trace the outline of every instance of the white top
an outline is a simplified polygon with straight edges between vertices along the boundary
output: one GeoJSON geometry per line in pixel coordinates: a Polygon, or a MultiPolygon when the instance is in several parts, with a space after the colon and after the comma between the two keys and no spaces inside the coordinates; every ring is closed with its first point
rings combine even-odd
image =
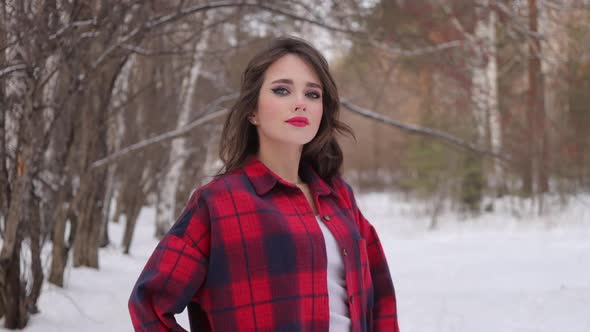
{"type": "Polygon", "coordinates": [[[350,318],[347,298],[347,294],[345,278],[344,264],[338,244],[334,236],[324,224],[319,215],[315,215],[324,237],[327,255],[327,275],[329,299],[329,309],[330,313],[329,332],[335,332],[350,331],[350,318]]]}

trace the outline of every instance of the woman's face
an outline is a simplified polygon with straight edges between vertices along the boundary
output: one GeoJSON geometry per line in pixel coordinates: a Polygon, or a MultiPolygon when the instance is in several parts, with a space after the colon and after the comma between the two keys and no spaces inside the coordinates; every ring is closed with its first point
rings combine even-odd
{"type": "Polygon", "coordinates": [[[318,131],[323,112],[322,93],[322,87],[318,76],[310,65],[294,54],[287,54],[277,60],[267,69],[259,95],[257,111],[252,115],[250,120],[257,128],[260,145],[279,147],[295,146],[300,147],[309,142],[314,138],[318,131]]]}

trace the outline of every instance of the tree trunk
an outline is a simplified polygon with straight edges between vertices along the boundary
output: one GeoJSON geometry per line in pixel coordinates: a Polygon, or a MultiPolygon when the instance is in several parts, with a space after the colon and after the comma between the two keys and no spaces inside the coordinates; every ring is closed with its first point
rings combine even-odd
{"type": "MultiPolygon", "coordinates": [[[[125,134],[125,123],[124,114],[121,109],[128,101],[130,90],[130,84],[132,77],[132,72],[135,66],[135,55],[131,54],[126,60],[115,82],[111,98],[111,104],[109,107],[109,113],[116,112],[116,121],[110,122],[108,128],[109,154],[119,151],[121,147],[122,140],[125,134]]],[[[108,231],[108,225],[110,221],[110,212],[112,208],[112,204],[117,204],[114,199],[116,189],[115,180],[116,164],[108,165],[107,176],[106,192],[104,200],[105,204],[103,224],[103,228],[101,234],[101,247],[107,246],[109,242],[108,231]]]]}
{"type": "MultiPolygon", "coordinates": [[[[52,235],[52,258],[50,272],[48,279],[49,282],[60,287],[64,286],[63,279],[64,272],[67,262],[69,248],[65,242],[65,237],[66,223],[69,215],[68,210],[71,209],[64,204],[70,200],[67,198],[71,185],[68,181],[62,188],[58,194],[57,205],[54,217],[54,223],[52,235]]],[[[71,227],[70,232],[74,231],[71,227]]]]}
{"type": "Polygon", "coordinates": [[[79,202],[75,209],[79,215],[78,224],[74,233],[73,254],[73,267],[84,266],[98,268],[98,246],[101,222],[101,218],[95,219],[94,213],[98,190],[96,180],[92,175],[86,174],[81,181],[81,189],[79,194],[82,198],[79,202]],[[96,231],[96,225],[98,225],[98,230],[96,231]]]}
{"type": "MultiPolygon", "coordinates": [[[[486,10],[485,15],[477,14],[478,19],[475,28],[475,38],[483,41],[481,48],[477,48],[477,56],[472,68],[472,96],[474,108],[474,115],[478,132],[478,145],[489,147],[491,151],[496,154],[501,153],[501,129],[498,98],[498,83],[496,33],[496,12],[492,10],[489,1],[485,1],[486,6],[479,10],[486,10]]],[[[499,185],[499,181],[503,178],[500,164],[497,159],[492,159],[492,174],[489,183],[492,188],[498,189],[499,185]]]]}
{"type": "MultiPolygon", "coordinates": [[[[488,98],[488,109],[489,141],[492,152],[498,155],[502,152],[502,136],[501,117],[499,109],[497,55],[498,51],[497,46],[496,30],[497,14],[494,10],[490,10],[489,14],[488,31],[489,49],[487,66],[486,67],[486,75],[489,89],[488,98]]],[[[504,177],[501,163],[496,159],[492,159],[493,167],[493,172],[492,187],[498,191],[503,185],[500,183],[504,177]]]]}
{"type": "Polygon", "coordinates": [[[98,84],[90,88],[88,92],[91,99],[90,108],[83,113],[81,131],[82,139],[81,143],[84,151],[80,159],[81,163],[80,168],[83,173],[80,180],[80,192],[76,195],[80,198],[74,206],[74,210],[78,217],[78,222],[74,238],[73,251],[73,267],[83,266],[99,268],[98,253],[102,221],[102,200],[104,196],[106,173],[104,169],[91,169],[90,165],[92,161],[103,157],[107,154],[106,145],[106,105],[106,100],[101,99],[101,94],[99,89],[102,84],[98,84]]]}
{"type": "Polygon", "coordinates": [[[73,243],[73,267],[85,266],[95,268],[99,267],[98,251],[99,247],[102,222],[102,206],[100,198],[104,197],[104,189],[105,172],[101,170],[94,172],[90,171],[82,177],[80,193],[78,193],[81,198],[74,207],[78,215],[78,222],[72,234],[74,234],[73,243]]]}
{"type": "MultiPolygon", "coordinates": [[[[0,113],[0,162],[1,160],[0,169],[0,218],[6,218],[5,210],[7,211],[9,204],[8,199],[10,196],[10,189],[8,169],[8,159],[6,135],[6,119],[9,113],[5,111],[8,109],[8,103],[6,99],[5,90],[6,88],[4,84],[0,84],[0,110],[3,110],[0,113]]],[[[6,36],[4,26],[1,32],[0,30],[0,45],[7,45],[6,40],[6,36]]],[[[0,17],[4,22],[6,19],[4,11],[4,6],[0,4],[0,17]]],[[[5,56],[5,52],[0,52],[0,63],[8,63],[5,56]]],[[[2,317],[3,310],[2,310],[0,302],[0,317],[2,317]]],[[[3,230],[0,226],[0,236],[3,236],[3,230]]]]}
{"type": "MultiPolygon", "coordinates": [[[[64,124],[64,131],[67,130],[65,143],[59,142],[55,136],[52,144],[61,148],[56,154],[56,165],[61,165],[61,169],[57,168],[54,170],[57,176],[64,179],[60,186],[55,198],[54,203],[55,208],[50,216],[52,220],[53,225],[51,233],[52,239],[52,258],[48,282],[63,288],[63,276],[67,261],[71,242],[66,246],[65,238],[66,224],[69,219],[70,225],[70,236],[73,240],[72,234],[75,230],[76,218],[72,209],[78,196],[73,195],[72,177],[64,173],[64,169],[75,169],[74,165],[78,158],[74,153],[74,138],[75,130],[72,123],[64,124]]],[[[70,111],[68,110],[61,110],[64,112],[70,111]]]]}
{"type": "MultiPolygon", "coordinates": [[[[11,178],[9,173],[9,182],[12,182],[10,197],[6,197],[8,202],[2,246],[0,253],[0,298],[3,302],[1,306],[5,311],[5,327],[10,329],[23,328],[28,320],[28,314],[25,307],[26,289],[21,280],[20,262],[21,244],[23,237],[23,220],[24,204],[31,192],[32,178],[35,173],[35,159],[36,149],[39,139],[34,135],[40,128],[35,125],[42,121],[33,115],[33,92],[31,81],[22,70],[10,73],[3,87],[8,107],[3,110],[11,121],[8,125],[8,141],[6,147],[7,153],[14,152],[14,162],[10,164],[16,170],[11,178]]],[[[19,26],[18,18],[24,15],[24,4],[16,1],[6,1],[3,5],[4,9],[7,39],[11,46],[6,49],[6,59],[8,63],[18,63],[27,61],[27,50],[18,36],[19,26]]],[[[8,158],[2,162],[11,162],[8,158]]]]}
{"type": "Polygon", "coordinates": [[[133,237],[134,232],[138,217],[141,210],[143,199],[143,195],[132,195],[131,202],[128,208],[127,218],[122,245],[124,249],[124,254],[130,254],[130,248],[133,237]]]}
{"type": "MultiPolygon", "coordinates": [[[[156,237],[161,238],[170,228],[172,223],[175,219],[176,193],[188,152],[185,145],[186,139],[184,136],[173,140],[171,144],[169,159],[169,166],[162,180],[162,185],[161,196],[156,209],[156,237]]],[[[181,103],[180,112],[177,121],[176,128],[181,128],[188,124],[191,112],[193,108],[193,101],[197,82],[200,75],[203,61],[204,51],[207,49],[209,41],[209,30],[205,29],[201,35],[199,41],[195,44],[191,68],[187,75],[183,80],[181,90],[181,103]]],[[[208,15],[203,26],[207,27],[208,23],[212,18],[208,15]]]]}
{"type": "MultiPolygon", "coordinates": [[[[527,179],[530,183],[525,182],[525,193],[533,193],[535,187],[538,192],[543,193],[548,191],[547,159],[548,155],[546,129],[546,121],[544,101],[544,80],[541,65],[541,43],[539,37],[531,37],[528,48],[529,52],[528,71],[529,86],[528,105],[528,120],[531,133],[528,138],[528,142],[531,150],[531,179],[527,179]]],[[[538,9],[536,0],[528,0],[529,12],[529,28],[531,33],[538,33],[538,9]]]]}
{"type": "Polygon", "coordinates": [[[28,321],[28,313],[25,304],[25,291],[26,293],[25,283],[21,281],[20,260],[20,255],[22,239],[22,235],[18,233],[12,253],[8,261],[2,260],[2,267],[3,272],[6,270],[5,279],[1,277],[0,282],[4,281],[3,288],[3,298],[6,311],[4,326],[8,329],[21,329],[25,327],[28,321]]]}
{"type": "MultiPolygon", "coordinates": [[[[26,294],[20,278],[20,253],[23,236],[23,213],[25,208],[24,204],[30,195],[32,183],[32,177],[35,172],[35,146],[36,140],[31,139],[27,142],[22,143],[17,156],[19,165],[12,194],[14,198],[9,206],[3,243],[0,255],[0,283],[2,288],[0,291],[6,313],[5,327],[11,329],[24,327],[28,319],[24,304],[26,294]]],[[[32,105],[29,98],[23,96],[25,101],[24,114],[24,120],[20,124],[24,126],[23,135],[30,138],[35,128],[33,122],[38,122],[32,115],[32,105]]]]}
{"type": "Polygon", "coordinates": [[[38,313],[37,301],[41,293],[44,277],[41,259],[41,230],[40,207],[40,198],[34,195],[34,190],[32,186],[30,197],[30,206],[27,208],[29,221],[29,228],[28,230],[30,242],[31,258],[31,270],[33,279],[30,293],[27,296],[25,300],[25,305],[28,311],[33,314],[38,313]]]}
{"type": "MultiPolygon", "coordinates": [[[[109,109],[113,90],[116,84],[116,80],[124,65],[124,58],[102,66],[101,72],[88,85],[85,90],[85,99],[86,108],[81,113],[81,125],[77,129],[80,134],[80,150],[78,168],[80,174],[80,189],[77,195],[77,204],[74,204],[74,211],[78,216],[78,222],[74,238],[73,250],[73,263],[74,267],[83,266],[98,268],[99,264],[99,251],[103,222],[103,201],[105,197],[107,173],[105,169],[90,167],[94,161],[105,157],[108,152],[107,138],[109,109]]],[[[106,47],[97,41],[96,48],[106,47]]]]}

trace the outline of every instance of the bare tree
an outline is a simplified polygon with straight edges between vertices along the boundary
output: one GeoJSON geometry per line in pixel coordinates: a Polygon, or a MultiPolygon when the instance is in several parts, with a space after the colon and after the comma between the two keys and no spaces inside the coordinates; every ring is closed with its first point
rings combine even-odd
{"type": "MultiPolygon", "coordinates": [[[[169,166],[161,181],[162,187],[159,200],[156,209],[156,236],[161,237],[168,231],[171,226],[171,222],[175,219],[176,191],[181,177],[181,171],[187,158],[186,140],[183,137],[172,140],[169,157],[169,166]]],[[[201,70],[204,60],[204,52],[208,47],[210,30],[209,26],[214,19],[212,14],[206,14],[202,28],[203,32],[194,46],[192,62],[182,82],[180,100],[180,109],[176,125],[176,128],[182,128],[188,124],[189,117],[193,109],[193,101],[197,82],[201,74],[201,70]]]]}
{"type": "MultiPolygon", "coordinates": [[[[322,34],[325,38],[342,43],[341,53],[352,44],[351,62],[359,64],[350,75],[360,93],[348,89],[341,107],[369,119],[373,139],[383,137],[387,126],[399,129],[405,134],[397,143],[400,152],[407,152],[411,134],[431,138],[459,149],[467,154],[442,155],[450,169],[464,167],[463,163],[478,163],[481,156],[491,157],[494,167],[483,174],[495,181],[516,170],[514,163],[529,158],[517,150],[534,145],[530,158],[534,161],[521,176],[542,192],[555,171],[545,162],[551,154],[548,137],[551,123],[544,109],[542,62],[548,60],[542,16],[536,17],[535,8],[582,10],[571,1],[478,1],[473,3],[442,1],[379,3],[389,16],[371,22],[380,15],[370,2],[354,0],[329,1],[318,4],[308,0],[289,1],[191,0],[122,2],[118,1],[5,0],[0,8],[0,109],[0,155],[3,161],[0,171],[0,234],[3,240],[0,255],[0,311],[8,328],[24,327],[29,313],[35,312],[43,277],[39,254],[45,238],[51,239],[52,259],[48,280],[63,287],[67,265],[99,267],[99,246],[108,244],[109,213],[115,210],[115,221],[124,214],[127,221],[122,245],[124,253],[129,253],[140,209],[147,204],[157,204],[157,235],[167,231],[179,206],[179,198],[218,166],[213,145],[218,137],[220,117],[228,112],[226,103],[234,100],[239,73],[257,44],[277,33],[298,33],[305,36],[322,34]],[[511,137],[515,124],[532,129],[530,141],[511,137]],[[22,241],[29,240],[32,259],[23,264],[22,241]],[[508,43],[512,48],[505,52],[514,60],[505,62],[499,45],[508,43]],[[512,87],[526,88],[514,92],[500,84],[510,76],[512,87]],[[461,120],[474,115],[478,130],[461,120]],[[417,15],[430,16],[428,20],[403,19],[417,15]],[[371,78],[382,83],[376,90],[371,78]],[[361,70],[368,63],[374,72],[361,70]],[[432,116],[433,122],[425,122],[426,115],[432,116]],[[517,120],[506,121],[507,113],[517,120]]],[[[477,181],[464,175],[450,179],[438,173],[437,210],[461,181],[477,181]]],[[[393,155],[389,140],[373,148],[375,163],[387,164],[381,155],[393,155]]]]}
{"type": "MultiPolygon", "coordinates": [[[[536,187],[539,192],[544,193],[549,190],[547,168],[547,157],[548,151],[546,129],[545,96],[544,77],[541,68],[541,56],[542,52],[540,38],[529,39],[529,51],[528,70],[529,90],[527,116],[530,128],[529,145],[531,149],[531,161],[533,165],[531,174],[537,174],[536,179],[536,187]]],[[[529,18],[529,30],[535,35],[538,31],[538,6],[536,0],[528,0],[529,18]]],[[[525,190],[532,193],[534,188],[532,182],[525,183],[525,190]]]]}
{"type": "MultiPolygon", "coordinates": [[[[24,218],[25,204],[31,201],[31,195],[33,188],[33,177],[37,172],[41,151],[43,135],[37,133],[43,133],[42,117],[38,115],[39,111],[34,102],[35,81],[29,73],[22,71],[14,71],[9,73],[3,87],[7,101],[7,108],[5,113],[7,137],[11,140],[6,142],[4,153],[15,157],[6,159],[12,172],[8,174],[10,187],[7,198],[8,203],[2,248],[0,254],[0,298],[3,302],[1,307],[6,311],[1,313],[5,316],[5,327],[10,328],[21,328],[25,326],[28,320],[28,312],[26,306],[26,300],[27,294],[25,286],[21,281],[20,270],[21,243],[26,234],[27,229],[22,224],[24,218]]],[[[34,40],[24,40],[22,34],[28,27],[25,14],[25,3],[17,1],[6,1],[3,5],[7,47],[5,51],[7,64],[29,63],[33,60],[34,40]]]]}

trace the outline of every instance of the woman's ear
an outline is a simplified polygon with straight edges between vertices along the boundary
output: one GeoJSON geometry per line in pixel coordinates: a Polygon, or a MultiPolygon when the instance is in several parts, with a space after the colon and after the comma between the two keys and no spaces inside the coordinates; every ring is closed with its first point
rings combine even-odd
{"type": "Polygon", "coordinates": [[[250,122],[254,125],[257,125],[258,123],[257,119],[256,118],[255,114],[253,114],[248,117],[248,118],[250,122]]]}

